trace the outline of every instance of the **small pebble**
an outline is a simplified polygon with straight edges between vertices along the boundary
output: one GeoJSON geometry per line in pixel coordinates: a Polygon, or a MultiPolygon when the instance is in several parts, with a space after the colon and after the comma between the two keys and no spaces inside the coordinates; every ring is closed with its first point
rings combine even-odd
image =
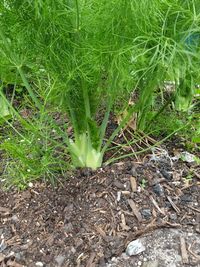
{"type": "Polygon", "coordinates": [[[146,248],[145,247],[142,243],[140,239],[136,239],[138,240],[135,240],[129,243],[126,250],[126,254],[129,256],[137,255],[144,251],[145,251],[146,248]]]}
{"type": "Polygon", "coordinates": [[[118,191],[117,194],[117,202],[119,202],[121,198],[121,191],[118,191]]]}
{"type": "Polygon", "coordinates": [[[163,185],[157,184],[153,186],[153,192],[159,196],[163,196],[164,194],[164,190],[162,186],[163,185]]]}
{"type": "Polygon", "coordinates": [[[45,265],[41,262],[36,262],[36,266],[39,267],[43,267],[45,265]]]}
{"type": "Polygon", "coordinates": [[[17,215],[13,215],[11,218],[12,221],[14,222],[18,222],[19,221],[19,217],[18,219],[17,215]]]}
{"type": "MultiPolygon", "coordinates": [[[[29,182],[28,185],[31,189],[33,187],[33,183],[31,182],[29,182]]],[[[27,171],[28,171],[28,170],[27,169],[27,171]]],[[[30,171],[30,170],[29,169],[29,171],[30,171]]]]}
{"type": "Polygon", "coordinates": [[[59,256],[55,257],[55,260],[58,266],[59,267],[61,267],[65,259],[65,256],[61,255],[57,255],[59,256]]]}
{"type": "Polygon", "coordinates": [[[182,202],[192,202],[193,200],[193,199],[192,195],[186,194],[184,194],[184,195],[180,197],[182,202]]]}
{"type": "Polygon", "coordinates": [[[116,257],[112,257],[111,261],[115,263],[117,263],[117,258],[116,257]]]}
{"type": "Polygon", "coordinates": [[[73,254],[76,253],[76,249],[73,247],[72,246],[71,251],[73,254]]]}
{"type": "Polygon", "coordinates": [[[152,214],[151,215],[151,210],[149,209],[143,209],[140,211],[143,216],[145,219],[149,219],[150,218],[152,214]]]}
{"type": "Polygon", "coordinates": [[[163,177],[167,180],[172,180],[173,176],[172,177],[172,173],[170,173],[163,169],[160,170],[160,171],[163,177]]]}
{"type": "Polygon", "coordinates": [[[21,260],[22,256],[23,258],[24,252],[17,252],[16,254],[15,252],[15,257],[17,260],[21,260]]]}
{"type": "Polygon", "coordinates": [[[137,177],[137,174],[136,167],[132,167],[131,170],[131,175],[135,177],[137,177]]]}
{"type": "Polygon", "coordinates": [[[177,215],[174,213],[173,213],[169,215],[170,219],[176,221],[177,219],[177,215]]]}
{"type": "Polygon", "coordinates": [[[138,261],[138,266],[141,266],[142,264],[142,262],[140,261],[138,261]]]}

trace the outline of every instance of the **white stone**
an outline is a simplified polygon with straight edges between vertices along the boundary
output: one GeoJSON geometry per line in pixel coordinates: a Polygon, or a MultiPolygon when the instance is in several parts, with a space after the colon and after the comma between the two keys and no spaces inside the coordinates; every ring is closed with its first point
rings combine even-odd
{"type": "Polygon", "coordinates": [[[119,202],[121,198],[121,191],[118,191],[117,194],[117,202],[119,202]]]}
{"type": "Polygon", "coordinates": [[[129,243],[126,250],[126,254],[129,256],[137,255],[144,251],[145,251],[146,248],[145,247],[142,243],[140,239],[136,239],[138,240],[135,240],[129,243]]]}
{"type": "Polygon", "coordinates": [[[45,265],[41,262],[36,262],[36,266],[39,267],[43,267],[45,265]]]}

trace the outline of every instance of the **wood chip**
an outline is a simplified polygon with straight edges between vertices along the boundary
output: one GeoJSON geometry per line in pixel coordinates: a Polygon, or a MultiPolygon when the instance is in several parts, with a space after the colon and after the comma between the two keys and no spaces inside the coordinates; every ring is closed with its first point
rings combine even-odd
{"type": "Polygon", "coordinates": [[[126,225],[125,217],[123,213],[121,215],[121,221],[123,225],[126,225]]]}
{"type": "Polygon", "coordinates": [[[130,195],[132,193],[129,191],[122,191],[120,192],[124,195],[130,195]]]}
{"type": "Polygon", "coordinates": [[[152,210],[152,214],[155,219],[157,216],[156,210],[153,208],[152,210]]]}
{"type": "Polygon", "coordinates": [[[4,215],[7,215],[11,213],[10,209],[5,207],[0,207],[0,213],[4,215]]]}
{"type": "Polygon", "coordinates": [[[0,263],[4,260],[6,256],[2,253],[0,253],[0,263]]]}
{"type": "Polygon", "coordinates": [[[22,265],[10,259],[9,259],[6,264],[6,266],[15,267],[22,267],[25,265],[22,265]]]}
{"type": "Polygon", "coordinates": [[[192,246],[193,246],[195,242],[194,242],[188,246],[188,250],[190,254],[194,256],[199,262],[200,260],[200,256],[194,252],[192,250],[192,246]]]}
{"type": "Polygon", "coordinates": [[[95,263],[93,263],[94,259],[95,259],[96,253],[92,252],[88,261],[86,267],[94,267],[95,265],[95,263]]]}
{"type": "Polygon", "coordinates": [[[195,228],[196,232],[200,234],[200,214],[198,213],[196,217],[196,220],[197,224],[195,228]]]}
{"type": "Polygon", "coordinates": [[[186,206],[192,210],[197,212],[200,213],[200,209],[195,208],[191,206],[186,206]]]}
{"type": "Polygon", "coordinates": [[[182,260],[183,264],[188,264],[189,262],[188,254],[187,251],[185,239],[182,237],[180,237],[180,245],[182,260]]]}
{"type": "Polygon", "coordinates": [[[136,192],[137,190],[137,185],[136,178],[132,176],[130,178],[131,188],[133,192],[136,192]]]}
{"type": "Polygon", "coordinates": [[[106,237],[106,234],[101,227],[97,226],[95,226],[96,231],[104,238],[106,237]]]}
{"type": "Polygon", "coordinates": [[[200,179],[200,174],[193,170],[193,174],[194,173],[196,177],[200,179]]]}
{"type": "Polygon", "coordinates": [[[171,223],[167,221],[165,222],[166,226],[175,227],[173,228],[180,227],[181,227],[181,224],[171,223]]]}
{"type": "Polygon", "coordinates": [[[130,206],[134,214],[139,222],[143,221],[142,220],[142,218],[141,214],[136,206],[136,205],[132,199],[128,199],[128,203],[130,206]]]}
{"type": "Polygon", "coordinates": [[[160,209],[159,205],[157,203],[153,197],[151,196],[150,195],[150,199],[155,207],[161,214],[166,215],[164,211],[160,209]]]}
{"type": "Polygon", "coordinates": [[[167,198],[174,210],[179,214],[180,214],[180,210],[175,204],[169,196],[167,196],[167,198]]]}
{"type": "Polygon", "coordinates": [[[122,230],[129,231],[131,228],[128,226],[127,226],[124,214],[122,212],[121,217],[121,221],[120,225],[122,229],[122,230]]]}

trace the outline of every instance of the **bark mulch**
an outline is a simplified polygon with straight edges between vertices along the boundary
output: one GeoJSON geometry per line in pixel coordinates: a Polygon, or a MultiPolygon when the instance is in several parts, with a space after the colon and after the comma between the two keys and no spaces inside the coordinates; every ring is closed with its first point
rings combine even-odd
{"type": "Polygon", "coordinates": [[[25,266],[29,267],[36,266],[82,266],[86,267],[105,266],[110,259],[121,255],[129,242],[146,234],[161,228],[179,228],[183,229],[189,226],[193,228],[196,233],[200,234],[200,167],[179,160],[172,162],[170,158],[159,156],[148,155],[140,162],[133,162],[129,159],[103,168],[94,173],[89,170],[78,170],[72,175],[61,180],[58,186],[54,188],[41,182],[36,182],[28,189],[22,192],[18,192],[14,189],[8,192],[0,190],[0,267],[10,266],[19,267],[25,266]]]}

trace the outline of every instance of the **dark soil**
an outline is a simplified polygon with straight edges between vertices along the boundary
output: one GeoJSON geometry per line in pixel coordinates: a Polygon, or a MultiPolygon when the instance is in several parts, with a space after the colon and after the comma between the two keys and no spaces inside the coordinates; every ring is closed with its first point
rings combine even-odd
{"type": "MultiPolygon", "coordinates": [[[[192,164],[185,163],[180,160],[173,161],[159,150],[157,154],[147,156],[140,162],[133,162],[128,160],[102,168],[95,172],[88,170],[77,171],[65,179],[55,188],[40,182],[31,185],[28,190],[21,192],[14,190],[8,192],[0,191],[0,266],[13,266],[18,267],[25,266],[29,267],[40,266],[52,267],[57,266],[82,266],[86,267],[105,266],[114,257],[120,256],[126,249],[127,244],[134,239],[142,237],[159,229],[167,228],[184,229],[190,227],[198,236],[200,232],[200,168],[192,164]]],[[[189,253],[189,262],[187,266],[198,264],[199,258],[189,253]]]]}

